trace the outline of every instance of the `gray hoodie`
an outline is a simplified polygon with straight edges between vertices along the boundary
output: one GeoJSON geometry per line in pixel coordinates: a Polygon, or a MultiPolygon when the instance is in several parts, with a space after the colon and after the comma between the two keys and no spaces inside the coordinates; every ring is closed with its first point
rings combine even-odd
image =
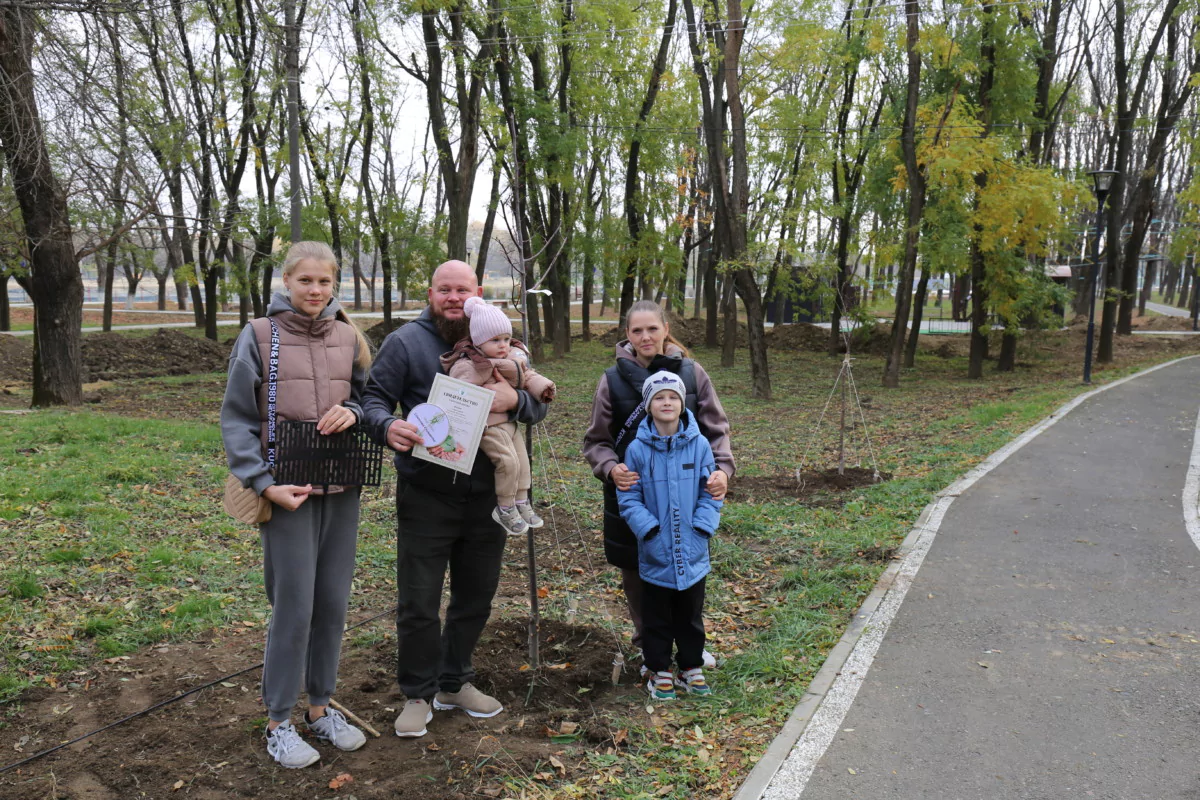
{"type": "MultiPolygon", "coordinates": [[[[263,365],[253,327],[248,324],[240,333],[230,354],[226,390],[221,408],[220,425],[230,471],[246,486],[251,487],[259,494],[275,483],[264,455],[260,436],[262,423],[257,401],[259,388],[264,380],[263,365]]],[[[367,371],[357,365],[357,351],[351,379],[351,398],[343,405],[354,412],[360,423],[363,417],[360,401],[367,378],[367,371]]],[[[299,314],[284,293],[273,294],[266,316],[288,313],[299,314]]],[[[334,297],[330,303],[317,317],[323,319],[334,316],[342,308],[334,297]]]]}

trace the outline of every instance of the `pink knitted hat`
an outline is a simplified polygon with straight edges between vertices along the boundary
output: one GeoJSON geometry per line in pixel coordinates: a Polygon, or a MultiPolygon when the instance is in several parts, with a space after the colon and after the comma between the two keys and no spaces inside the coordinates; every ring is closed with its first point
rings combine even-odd
{"type": "Polygon", "coordinates": [[[473,344],[477,346],[501,334],[512,334],[511,322],[503,312],[478,296],[474,296],[467,299],[464,305],[464,312],[469,319],[470,338],[473,344]]]}

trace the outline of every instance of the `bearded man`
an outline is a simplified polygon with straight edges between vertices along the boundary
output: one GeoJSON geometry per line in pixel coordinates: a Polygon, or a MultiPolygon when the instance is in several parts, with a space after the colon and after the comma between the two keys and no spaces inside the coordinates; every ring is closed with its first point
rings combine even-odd
{"type": "MultiPolygon", "coordinates": [[[[425,736],[433,710],[461,709],[475,718],[489,718],[503,711],[501,703],[473,686],[472,653],[489,617],[498,582],[507,533],[490,516],[496,502],[493,464],[482,452],[478,453],[469,476],[413,457],[410,448],[423,442],[416,427],[403,419],[412,407],[427,401],[435,375],[442,371],[439,357],[470,332],[463,306],[469,297],[483,294],[472,268],[464,262],[451,259],[434,271],[428,293],[428,306],[418,318],[392,332],[383,343],[373,363],[362,403],[364,421],[382,442],[396,451],[398,638],[397,680],[408,701],[394,724],[398,737],[425,736]],[[450,599],[443,626],[439,611],[443,583],[448,569],[450,578],[450,599]]],[[[533,424],[545,418],[546,404],[500,380],[485,386],[497,392],[490,411],[506,413],[511,421],[533,424]]]]}

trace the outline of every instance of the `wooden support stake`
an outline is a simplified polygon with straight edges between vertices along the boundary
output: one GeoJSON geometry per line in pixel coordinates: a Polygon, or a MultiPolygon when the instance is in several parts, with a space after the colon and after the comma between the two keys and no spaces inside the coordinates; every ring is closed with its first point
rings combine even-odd
{"type": "Polygon", "coordinates": [[[378,738],[382,735],[368,723],[359,717],[347,708],[335,700],[330,699],[329,705],[344,714],[348,719],[361,727],[375,737],[378,738]]]}

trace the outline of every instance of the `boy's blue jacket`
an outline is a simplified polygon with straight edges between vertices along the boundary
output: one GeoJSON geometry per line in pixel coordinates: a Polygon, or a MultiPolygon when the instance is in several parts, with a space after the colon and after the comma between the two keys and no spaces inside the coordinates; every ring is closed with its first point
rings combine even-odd
{"type": "Polygon", "coordinates": [[[708,477],[716,467],[709,443],[701,434],[692,414],[685,409],[681,414],[679,431],[671,437],[659,436],[649,415],[639,425],[636,437],[627,450],[624,463],[639,475],[639,480],[629,491],[617,491],[620,513],[638,539],[639,572],[642,580],[665,588],[684,590],[695,584],[710,572],[708,540],[719,527],[721,502],[714,500],[705,487],[708,477]]]}

